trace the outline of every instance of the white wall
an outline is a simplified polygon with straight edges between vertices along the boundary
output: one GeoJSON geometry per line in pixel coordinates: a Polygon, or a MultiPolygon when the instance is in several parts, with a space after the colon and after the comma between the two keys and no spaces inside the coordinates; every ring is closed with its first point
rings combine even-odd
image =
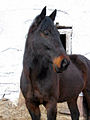
{"type": "MultiPolygon", "coordinates": [[[[10,98],[12,100],[16,100],[14,99],[18,98],[19,92],[19,86],[20,78],[22,67],[22,60],[24,49],[25,41],[25,37],[28,31],[30,25],[34,17],[40,13],[42,8],[46,5],[47,7],[47,15],[48,15],[55,9],[57,9],[58,10],[56,20],[57,23],[58,21],[60,25],[62,25],[73,26],[73,30],[72,47],[72,52],[75,53],[79,53],[84,55],[90,52],[90,39],[89,41],[90,36],[89,32],[90,24],[90,0],[35,0],[37,1],[29,0],[0,0],[0,97],[2,97],[4,93],[6,98],[10,98]]],[[[90,58],[89,53],[87,56],[90,58]]]]}

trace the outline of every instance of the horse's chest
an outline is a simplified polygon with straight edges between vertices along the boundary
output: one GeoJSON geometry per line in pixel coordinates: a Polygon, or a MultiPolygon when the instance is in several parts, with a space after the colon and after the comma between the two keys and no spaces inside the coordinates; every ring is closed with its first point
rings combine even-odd
{"type": "Polygon", "coordinates": [[[47,84],[43,81],[34,81],[34,82],[31,87],[32,87],[33,96],[35,100],[41,103],[43,103],[44,99],[47,99],[48,98],[48,94],[47,90],[48,88],[47,84]]]}
{"type": "Polygon", "coordinates": [[[45,94],[45,93],[38,90],[34,90],[34,94],[33,95],[34,99],[40,103],[41,104],[45,101],[49,100],[48,99],[48,94],[45,94]]]}
{"type": "Polygon", "coordinates": [[[37,80],[38,81],[34,82],[32,86],[34,98],[40,102],[41,103],[45,102],[43,101],[47,102],[51,96],[57,96],[58,92],[57,86],[58,88],[57,83],[56,81],[54,84],[53,79],[46,79],[48,80],[39,81],[37,80]]]}

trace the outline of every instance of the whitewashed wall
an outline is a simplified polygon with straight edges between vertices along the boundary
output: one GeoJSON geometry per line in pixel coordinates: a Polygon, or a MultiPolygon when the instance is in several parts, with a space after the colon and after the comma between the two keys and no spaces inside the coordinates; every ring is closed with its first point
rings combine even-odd
{"type": "Polygon", "coordinates": [[[5,97],[10,99],[14,101],[15,100],[18,98],[19,92],[19,88],[20,78],[22,67],[22,60],[24,49],[25,41],[25,37],[28,31],[30,25],[34,17],[40,13],[42,8],[45,6],[47,6],[47,15],[48,15],[55,9],[57,9],[58,10],[56,20],[55,22],[59,22],[60,25],[73,26],[72,46],[72,53],[78,53],[85,55],[89,58],[90,58],[90,29],[90,4],[89,0],[35,0],[37,1],[29,0],[0,0],[0,99],[5,93],[5,97]]]}

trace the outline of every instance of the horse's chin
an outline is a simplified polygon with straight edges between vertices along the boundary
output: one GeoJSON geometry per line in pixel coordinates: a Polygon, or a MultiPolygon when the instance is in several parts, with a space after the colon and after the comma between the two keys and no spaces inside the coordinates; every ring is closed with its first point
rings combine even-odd
{"type": "Polygon", "coordinates": [[[60,69],[56,69],[56,73],[61,73],[65,70],[60,69]]]}

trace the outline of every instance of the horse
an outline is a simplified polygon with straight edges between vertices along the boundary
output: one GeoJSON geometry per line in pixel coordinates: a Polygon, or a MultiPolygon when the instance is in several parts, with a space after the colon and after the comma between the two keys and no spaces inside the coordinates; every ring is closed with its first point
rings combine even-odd
{"type": "Polygon", "coordinates": [[[89,76],[90,72],[90,60],[88,60],[85,56],[81,55],[73,54],[74,55],[69,55],[70,60],[70,64],[66,70],[61,73],[58,77],[59,77],[60,94],[58,101],[58,102],[62,102],[67,101],[68,106],[71,113],[71,116],[72,120],[79,120],[79,112],[77,104],[77,99],[79,95],[79,94],[82,90],[84,96],[83,97],[84,103],[87,115],[87,120],[90,120],[90,74],[89,76]]]}
{"type": "Polygon", "coordinates": [[[56,15],[57,10],[56,9],[48,16],[46,16],[46,7],[44,7],[41,12],[34,20],[32,24],[29,29],[26,41],[24,54],[23,59],[23,69],[21,74],[20,85],[21,90],[23,95],[25,99],[26,106],[31,116],[32,120],[40,120],[41,114],[39,107],[40,104],[43,104],[47,111],[47,119],[50,120],[56,120],[57,110],[57,103],[66,101],[70,110],[72,120],[79,120],[79,111],[77,105],[77,98],[80,92],[83,91],[85,97],[88,105],[88,120],[90,119],[90,88],[89,71],[90,61],[83,56],[79,55],[67,55],[67,54],[61,42],[59,33],[55,25],[54,26],[54,22],[56,15]]]}

